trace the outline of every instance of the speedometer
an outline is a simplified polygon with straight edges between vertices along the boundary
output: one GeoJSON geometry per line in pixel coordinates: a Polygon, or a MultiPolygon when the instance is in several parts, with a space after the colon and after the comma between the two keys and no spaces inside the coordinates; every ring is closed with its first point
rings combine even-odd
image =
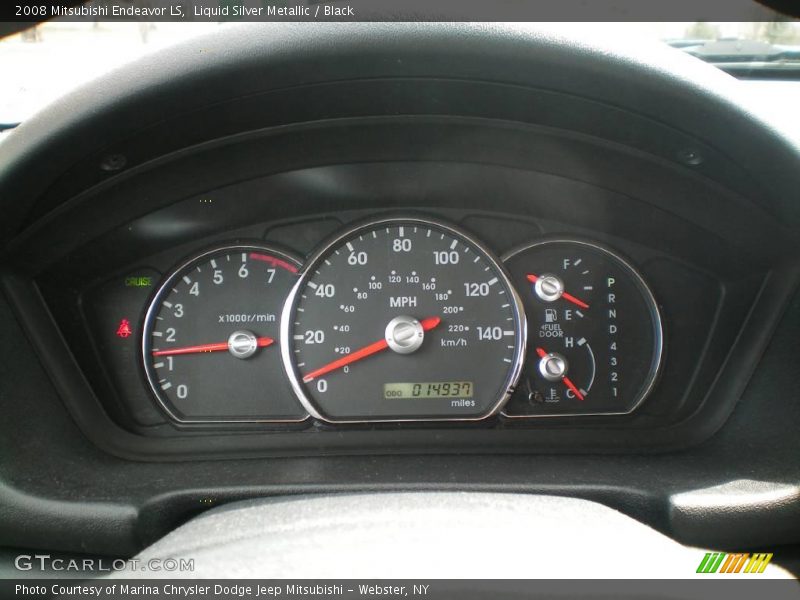
{"type": "Polygon", "coordinates": [[[430,420],[478,420],[494,414],[509,396],[519,375],[525,342],[525,323],[521,303],[503,268],[481,244],[457,228],[430,220],[411,218],[377,220],[345,232],[319,251],[306,265],[284,308],[282,322],[283,362],[298,397],[312,415],[331,422],[430,420]]]}

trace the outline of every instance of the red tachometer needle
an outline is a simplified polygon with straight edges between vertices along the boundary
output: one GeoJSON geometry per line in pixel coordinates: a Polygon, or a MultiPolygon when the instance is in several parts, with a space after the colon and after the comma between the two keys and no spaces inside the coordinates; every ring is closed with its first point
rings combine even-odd
{"type": "MultiPolygon", "coordinates": [[[[561,298],[562,298],[582,308],[587,309],[589,308],[589,305],[572,295],[565,291],[561,293],[561,298]]],[[[535,283],[539,278],[537,275],[531,274],[527,274],[527,278],[531,283],[535,283]]]]}
{"type": "MultiPolygon", "coordinates": [[[[567,388],[574,393],[577,398],[582,401],[585,399],[584,396],[574,383],[573,383],[569,377],[563,376],[561,379],[567,388]]],[[[546,358],[549,354],[542,348],[537,346],[536,351],[540,358],[546,358]]]]}
{"type": "MultiPolygon", "coordinates": [[[[152,356],[164,356],[177,355],[223,351],[227,351],[229,346],[227,341],[222,343],[215,343],[166,349],[164,350],[157,350],[152,352],[152,356]]],[[[274,343],[274,339],[267,337],[257,338],[257,347],[266,347],[274,343]]]]}
{"type": "MultiPolygon", "coordinates": [[[[309,373],[302,378],[306,384],[316,378],[360,360],[384,350],[388,348],[388,343],[384,338],[327,364],[309,373]]],[[[428,331],[439,325],[442,320],[438,317],[430,317],[419,321],[424,331],[428,331]]]]}

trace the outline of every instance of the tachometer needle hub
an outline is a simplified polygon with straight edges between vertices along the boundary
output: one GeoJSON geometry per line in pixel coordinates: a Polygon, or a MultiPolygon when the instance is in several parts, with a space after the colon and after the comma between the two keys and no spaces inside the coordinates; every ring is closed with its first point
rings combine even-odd
{"type": "Polygon", "coordinates": [[[245,358],[251,356],[257,348],[270,346],[274,343],[274,339],[267,337],[255,337],[252,333],[239,331],[231,335],[228,341],[224,342],[189,346],[179,347],[153,351],[152,356],[169,356],[189,354],[228,351],[238,358],[245,358]],[[243,341],[242,335],[252,336],[251,339],[243,341]]]}

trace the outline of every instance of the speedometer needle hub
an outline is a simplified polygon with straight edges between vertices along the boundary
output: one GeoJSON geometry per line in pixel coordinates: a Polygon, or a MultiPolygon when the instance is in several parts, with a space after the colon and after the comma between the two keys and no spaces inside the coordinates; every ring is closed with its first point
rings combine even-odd
{"type": "Polygon", "coordinates": [[[403,316],[392,319],[386,329],[384,339],[377,341],[347,355],[331,362],[309,373],[302,378],[306,384],[318,377],[356,362],[374,354],[390,348],[402,354],[406,354],[414,351],[421,345],[425,332],[437,327],[441,321],[441,317],[431,317],[418,321],[410,317],[403,316]],[[392,336],[391,347],[389,341],[390,329],[392,336]],[[407,350],[396,350],[394,345],[407,350]],[[419,327],[419,333],[415,333],[419,327]]]}
{"type": "Polygon", "coordinates": [[[385,338],[390,349],[400,354],[409,354],[414,352],[421,347],[424,340],[424,334],[425,330],[421,322],[409,316],[398,316],[390,321],[385,330],[385,338]]]}

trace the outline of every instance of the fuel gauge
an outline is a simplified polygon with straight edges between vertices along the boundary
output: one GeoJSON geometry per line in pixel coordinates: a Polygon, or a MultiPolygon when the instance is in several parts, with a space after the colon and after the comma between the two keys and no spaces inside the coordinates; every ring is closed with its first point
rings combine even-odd
{"type": "Polygon", "coordinates": [[[663,342],[661,321],[655,299],[643,279],[627,261],[611,250],[590,242],[568,239],[537,242],[512,250],[503,260],[522,298],[528,322],[528,343],[524,370],[516,391],[502,413],[511,418],[576,415],[627,414],[638,407],[653,387],[661,360],[663,342]]]}

